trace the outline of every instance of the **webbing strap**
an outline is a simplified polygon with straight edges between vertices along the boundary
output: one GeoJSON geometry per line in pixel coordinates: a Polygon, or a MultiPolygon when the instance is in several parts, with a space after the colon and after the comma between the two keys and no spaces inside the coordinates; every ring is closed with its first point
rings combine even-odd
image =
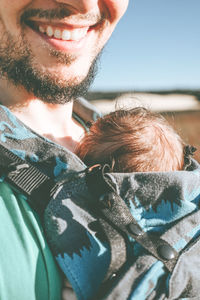
{"type": "Polygon", "coordinates": [[[0,174],[4,176],[6,181],[10,184],[15,188],[27,196],[31,206],[41,215],[46,207],[51,196],[56,188],[56,185],[54,181],[35,167],[23,160],[5,147],[0,143],[0,174]]]}

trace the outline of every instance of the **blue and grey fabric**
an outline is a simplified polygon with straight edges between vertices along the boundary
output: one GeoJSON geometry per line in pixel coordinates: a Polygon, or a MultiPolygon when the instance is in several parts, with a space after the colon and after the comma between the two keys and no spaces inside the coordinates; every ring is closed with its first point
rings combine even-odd
{"type": "MultiPolygon", "coordinates": [[[[76,176],[68,177],[61,189],[50,202],[46,212],[45,221],[47,234],[54,253],[59,264],[74,288],[79,299],[118,299],[175,299],[196,297],[200,291],[198,282],[200,277],[199,266],[199,256],[200,244],[196,242],[200,234],[199,208],[200,192],[200,171],[199,164],[193,160],[189,170],[173,172],[157,173],[139,173],[123,174],[111,173],[106,175],[116,192],[112,200],[117,203],[106,208],[101,205],[103,192],[98,198],[92,194],[86,182],[86,177],[84,172],[77,173],[76,176]],[[173,271],[167,265],[170,256],[162,259],[162,252],[159,260],[159,250],[157,257],[153,256],[126,229],[135,221],[143,233],[154,237],[155,245],[163,246],[156,241],[166,241],[179,256],[173,271]],[[120,197],[133,217],[133,221],[129,214],[125,214],[123,205],[117,205],[120,197]],[[112,262],[111,277],[102,285],[112,262]],[[115,246],[108,241],[113,234],[112,242],[119,236],[115,246]],[[120,261],[123,260],[123,254],[126,260],[123,266],[120,261]]],[[[95,189],[98,189],[99,182],[97,180],[95,189]]]]}

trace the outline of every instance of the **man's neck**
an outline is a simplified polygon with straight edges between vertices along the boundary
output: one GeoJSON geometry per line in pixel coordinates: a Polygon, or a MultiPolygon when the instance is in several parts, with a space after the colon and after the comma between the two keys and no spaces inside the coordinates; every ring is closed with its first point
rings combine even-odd
{"type": "Polygon", "coordinates": [[[17,107],[11,109],[14,114],[24,123],[32,129],[41,135],[46,137],[59,144],[67,148],[72,151],[74,151],[77,144],[81,138],[84,134],[84,130],[72,117],[73,102],[68,103],[64,105],[52,104],[47,104],[38,100],[34,100],[29,102],[26,106],[21,108],[17,107]]]}
{"type": "Polygon", "coordinates": [[[70,102],[63,105],[55,104],[49,104],[45,103],[41,100],[35,99],[22,90],[18,89],[17,88],[16,92],[12,85],[8,89],[3,89],[7,86],[3,86],[1,81],[1,93],[0,102],[4,105],[10,108],[10,109],[22,122],[41,135],[46,137],[59,144],[67,148],[72,151],[74,151],[76,146],[80,139],[84,134],[84,130],[72,117],[73,102],[70,102]],[[6,90],[10,93],[2,93],[6,90]]]}

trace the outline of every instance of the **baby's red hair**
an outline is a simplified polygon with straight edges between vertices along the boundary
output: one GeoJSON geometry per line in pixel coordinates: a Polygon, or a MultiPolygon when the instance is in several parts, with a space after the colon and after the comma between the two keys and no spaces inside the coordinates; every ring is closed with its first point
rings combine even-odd
{"type": "Polygon", "coordinates": [[[82,140],[77,148],[76,153],[86,164],[90,166],[97,163],[109,163],[113,172],[138,172],[161,171],[171,171],[183,169],[184,161],[184,144],[181,138],[161,115],[150,111],[142,107],[139,107],[128,110],[119,110],[104,116],[93,123],[89,131],[82,140]]]}

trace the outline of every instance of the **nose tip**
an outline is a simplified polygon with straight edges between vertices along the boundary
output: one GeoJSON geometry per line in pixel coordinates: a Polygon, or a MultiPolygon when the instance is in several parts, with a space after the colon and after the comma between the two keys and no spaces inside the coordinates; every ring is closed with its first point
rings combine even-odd
{"type": "Polygon", "coordinates": [[[86,13],[93,10],[97,7],[98,7],[98,0],[54,0],[58,3],[60,3],[68,5],[69,7],[77,12],[82,13],[86,13]]]}

